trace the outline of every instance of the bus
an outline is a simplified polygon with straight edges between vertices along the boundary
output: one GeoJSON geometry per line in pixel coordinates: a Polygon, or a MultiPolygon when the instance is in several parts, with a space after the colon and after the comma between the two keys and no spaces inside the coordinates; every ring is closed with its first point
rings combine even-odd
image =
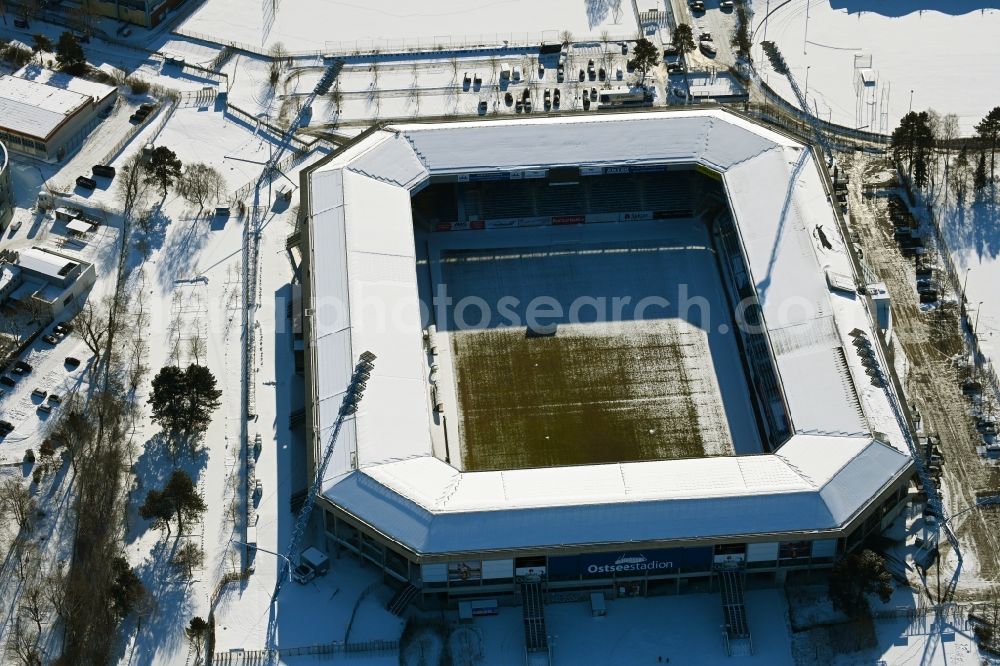
{"type": "Polygon", "coordinates": [[[646,106],[651,105],[653,100],[653,96],[647,88],[640,86],[630,87],[624,86],[620,86],[612,89],[600,91],[598,100],[601,107],[646,106]]]}

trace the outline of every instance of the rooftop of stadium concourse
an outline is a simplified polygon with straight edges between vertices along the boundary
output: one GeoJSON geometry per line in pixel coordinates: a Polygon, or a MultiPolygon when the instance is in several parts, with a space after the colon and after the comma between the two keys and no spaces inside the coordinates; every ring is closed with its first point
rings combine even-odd
{"type": "Polygon", "coordinates": [[[910,470],[906,441],[885,388],[871,383],[848,333],[856,327],[874,339],[873,325],[861,296],[830,288],[827,274],[854,275],[819,169],[806,148],[793,140],[724,111],[710,110],[544,119],[396,126],[372,133],[308,173],[310,297],[315,305],[311,333],[313,432],[323,441],[330,432],[355,355],[368,348],[380,356],[358,416],[345,426],[323,489],[327,497],[369,524],[418,552],[444,552],[450,549],[492,549],[551,543],[594,543],[617,539],[681,539],[765,531],[834,530],[859,513],[883,488],[910,470]],[[726,192],[790,411],[793,436],[776,454],[463,473],[433,456],[426,362],[417,293],[411,195],[432,177],[524,172],[571,164],[617,168],[661,164],[692,164],[718,174],[726,192]],[[388,327],[364,308],[373,299],[398,315],[388,327]],[[813,232],[821,226],[833,248],[822,246],[813,232]],[[322,303],[350,304],[335,317],[322,303]],[[668,525],[655,518],[665,509],[678,518],[668,525]],[[537,529],[525,530],[526,510],[537,529]]]}

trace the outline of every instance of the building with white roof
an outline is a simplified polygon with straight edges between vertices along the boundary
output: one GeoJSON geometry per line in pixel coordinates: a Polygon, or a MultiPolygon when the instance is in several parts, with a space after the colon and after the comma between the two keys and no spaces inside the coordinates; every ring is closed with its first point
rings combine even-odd
{"type": "Polygon", "coordinates": [[[0,306],[10,303],[27,310],[40,318],[52,318],[77,301],[96,282],[96,273],[94,265],[67,254],[45,247],[34,246],[18,252],[14,264],[0,263],[0,306]]]}
{"type": "Polygon", "coordinates": [[[17,76],[7,75],[0,76],[0,140],[6,144],[9,150],[46,160],[61,160],[81,144],[86,135],[99,121],[101,113],[110,110],[117,98],[117,88],[110,86],[44,70],[36,66],[21,70],[17,76]]]}
{"type": "Polygon", "coordinates": [[[550,589],[600,589],[619,584],[644,591],[711,575],[721,562],[738,563],[749,572],[781,577],[790,569],[826,566],[892,520],[906,496],[913,468],[910,435],[871,306],[821,169],[808,145],[723,110],[685,110],[554,118],[397,125],[368,132],[302,175],[305,369],[308,468],[323,455],[356,360],[366,349],[378,356],[358,411],[345,421],[321,488],[328,550],[347,549],[383,568],[387,577],[417,588],[427,601],[512,592],[525,575],[543,578],[550,589]],[[706,227],[739,332],[733,331],[755,419],[729,423],[735,441],[751,428],[761,444],[756,451],[724,456],[468,471],[454,454],[457,431],[440,422],[460,420],[447,406],[455,392],[434,383],[450,351],[430,352],[426,317],[416,305],[437,247],[562,247],[594,234],[670,234],[684,220],[700,220],[706,227]],[[636,192],[597,200],[601,181],[643,180],[636,192]],[[494,205],[480,199],[507,187],[514,193],[494,205]],[[373,312],[392,312],[390,323],[373,312]],[[446,408],[435,411],[443,391],[446,408]]]}

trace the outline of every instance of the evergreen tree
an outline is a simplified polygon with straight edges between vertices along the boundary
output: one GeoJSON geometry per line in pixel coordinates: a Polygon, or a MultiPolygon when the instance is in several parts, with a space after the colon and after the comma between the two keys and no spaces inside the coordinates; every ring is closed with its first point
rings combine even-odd
{"type": "Polygon", "coordinates": [[[919,175],[914,183],[919,187],[923,187],[926,183],[928,168],[927,161],[934,146],[934,135],[931,125],[930,115],[925,112],[910,112],[901,119],[900,124],[893,132],[891,142],[894,157],[898,164],[906,164],[908,176],[913,179],[915,166],[919,175]]]}
{"type": "Polygon", "coordinates": [[[829,577],[829,595],[834,607],[852,618],[868,615],[869,607],[866,594],[875,593],[883,603],[890,599],[892,592],[892,576],[886,568],[883,558],[869,549],[858,552],[854,552],[842,558],[834,565],[829,577]]]}
{"type": "Polygon", "coordinates": [[[672,38],[673,43],[681,57],[686,61],[685,55],[694,51],[696,47],[691,26],[687,24],[681,23],[676,26],[672,38]]]}
{"type": "Polygon", "coordinates": [[[179,534],[183,532],[183,527],[185,520],[196,520],[206,509],[206,504],[198,491],[192,478],[182,470],[175,470],[165,486],[162,494],[167,497],[172,506],[174,514],[177,520],[179,534]]]}
{"type": "Polygon", "coordinates": [[[45,52],[51,52],[54,48],[52,41],[46,36],[42,34],[33,35],[32,51],[39,55],[39,62],[41,65],[42,59],[41,53],[45,52]]]}
{"type": "Polygon", "coordinates": [[[139,516],[146,520],[153,520],[153,527],[165,526],[169,536],[170,532],[170,521],[174,513],[174,507],[169,497],[164,493],[155,489],[149,491],[143,504],[139,509],[139,516]]]}
{"type": "Polygon", "coordinates": [[[158,146],[153,150],[150,160],[145,166],[148,174],[145,180],[147,183],[159,185],[163,196],[165,196],[169,187],[182,175],[182,163],[173,151],[165,146],[158,146]]]}
{"type": "Polygon", "coordinates": [[[79,42],[71,32],[66,31],[61,34],[56,47],[56,59],[62,71],[76,75],[83,74],[86,70],[86,58],[83,50],[79,42]]]}
{"type": "Polygon", "coordinates": [[[159,371],[152,382],[152,392],[148,402],[152,405],[152,420],[158,423],[169,433],[174,434],[182,431],[185,419],[186,391],[185,372],[176,366],[166,366],[159,371]]]}
{"type": "Polygon", "coordinates": [[[193,363],[183,370],[175,366],[166,366],[158,372],[152,383],[152,392],[148,403],[152,405],[153,420],[161,425],[173,439],[189,440],[192,436],[204,432],[211,421],[212,414],[220,405],[221,390],[217,388],[215,378],[207,368],[193,363]]]}
{"type": "Polygon", "coordinates": [[[633,50],[632,66],[641,71],[641,81],[644,82],[647,71],[656,67],[659,62],[659,53],[655,45],[647,39],[643,38],[637,41],[633,50]]]}
{"type": "Polygon", "coordinates": [[[208,368],[197,364],[192,364],[185,369],[185,382],[188,394],[188,407],[186,415],[187,434],[204,432],[210,423],[212,414],[220,406],[221,390],[217,388],[217,383],[215,378],[208,368]]]}
{"type": "Polygon", "coordinates": [[[986,187],[988,181],[986,171],[986,156],[985,152],[980,152],[978,158],[976,167],[973,174],[973,184],[974,190],[978,193],[986,187]]]}
{"type": "Polygon", "coordinates": [[[975,126],[977,132],[984,143],[984,153],[985,151],[985,146],[989,146],[990,156],[990,168],[988,176],[988,180],[992,183],[995,173],[995,157],[1000,140],[1000,107],[994,107],[982,121],[975,126]]]}
{"type": "Polygon", "coordinates": [[[113,580],[110,596],[112,609],[116,617],[121,619],[127,616],[139,603],[145,595],[146,591],[142,583],[124,557],[118,555],[112,559],[113,580]]]}

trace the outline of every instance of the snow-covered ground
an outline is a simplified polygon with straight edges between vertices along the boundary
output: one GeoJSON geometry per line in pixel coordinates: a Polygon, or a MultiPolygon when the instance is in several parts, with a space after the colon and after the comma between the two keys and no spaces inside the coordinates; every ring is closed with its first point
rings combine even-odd
{"type": "MultiPolygon", "coordinates": [[[[996,84],[1000,75],[1000,10],[992,3],[948,2],[942,1],[915,3],[910,0],[794,0],[788,2],[753,0],[755,59],[759,64],[766,59],[758,46],[763,39],[776,42],[800,88],[805,90],[808,76],[808,104],[818,116],[848,127],[864,127],[870,131],[890,133],[910,107],[911,89],[913,110],[932,108],[942,113],[958,113],[963,134],[972,134],[972,126],[997,104],[996,84]],[[864,56],[857,62],[875,71],[878,81],[862,101],[856,93],[855,55],[864,56]],[[768,8],[771,12],[765,25],[768,8]]],[[[789,88],[773,82],[778,76],[772,72],[767,78],[772,87],[795,103],[789,88]]]]}
{"type": "Polygon", "coordinates": [[[977,200],[970,193],[964,202],[958,202],[953,187],[946,192],[941,187],[933,198],[935,210],[945,234],[945,238],[958,274],[966,286],[966,299],[970,318],[982,346],[982,351],[992,362],[995,369],[1000,363],[1000,295],[996,292],[1000,281],[1000,204],[977,200]]]}
{"type": "Polygon", "coordinates": [[[597,38],[605,29],[617,39],[634,37],[638,26],[632,3],[619,0],[550,0],[544,3],[525,0],[469,0],[458,5],[448,0],[429,0],[419,3],[359,3],[334,0],[300,0],[284,3],[273,0],[209,0],[181,25],[181,31],[204,34],[219,43],[241,42],[265,50],[279,41],[289,51],[324,50],[340,53],[357,51],[423,48],[431,51],[439,44],[447,48],[467,45],[536,44],[542,41],[557,42],[562,31],[568,30],[577,39],[597,38]],[[300,19],[304,16],[312,17],[308,22],[300,19]]]}

